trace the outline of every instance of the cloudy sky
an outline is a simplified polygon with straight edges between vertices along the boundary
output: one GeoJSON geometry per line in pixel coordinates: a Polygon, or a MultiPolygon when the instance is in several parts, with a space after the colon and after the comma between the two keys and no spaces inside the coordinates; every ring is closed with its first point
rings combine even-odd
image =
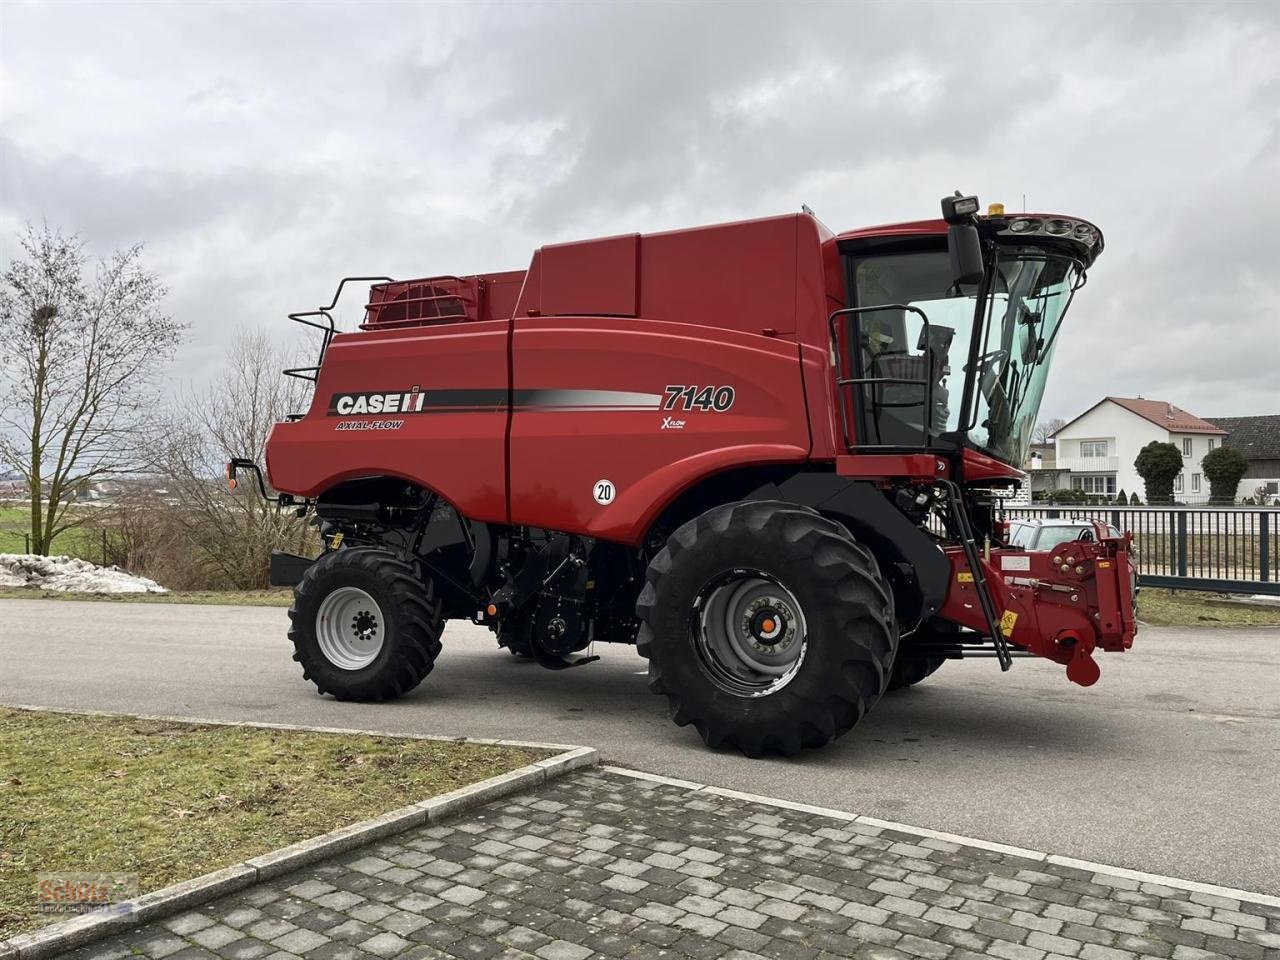
{"type": "Polygon", "coordinates": [[[956,187],[1010,206],[1078,214],[1101,225],[1108,245],[1068,318],[1042,413],[1073,416],[1107,393],[1164,398],[1204,416],[1280,413],[1280,16],[1278,4],[714,4],[26,3],[0,5],[0,241],[6,259],[24,222],[45,220],[84,237],[95,252],[141,240],[169,288],[168,309],[192,325],[174,379],[198,381],[219,363],[227,332],[244,325],[273,325],[286,335],[285,312],[326,301],[337,277],[358,272],[407,276],[523,267],[539,243],[789,212],[806,202],[834,230],[936,215],[938,198],[956,187]]]}

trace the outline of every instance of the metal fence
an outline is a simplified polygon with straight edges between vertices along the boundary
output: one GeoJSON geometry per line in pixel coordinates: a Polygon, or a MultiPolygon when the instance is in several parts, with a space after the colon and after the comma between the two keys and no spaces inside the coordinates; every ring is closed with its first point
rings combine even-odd
{"type": "Polygon", "coordinates": [[[1133,534],[1142,585],[1187,589],[1280,596],[1280,510],[1274,508],[1242,507],[1230,508],[1082,506],[1009,506],[1003,510],[1005,518],[1094,519],[1133,534]]]}

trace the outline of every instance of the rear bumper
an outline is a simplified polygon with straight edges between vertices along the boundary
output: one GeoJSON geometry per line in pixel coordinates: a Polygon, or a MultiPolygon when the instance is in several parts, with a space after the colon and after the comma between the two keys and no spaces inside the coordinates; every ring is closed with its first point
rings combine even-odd
{"type": "Polygon", "coordinates": [[[277,550],[273,550],[270,557],[270,566],[269,581],[272,586],[296,586],[301,580],[306,571],[315,560],[277,550]]]}

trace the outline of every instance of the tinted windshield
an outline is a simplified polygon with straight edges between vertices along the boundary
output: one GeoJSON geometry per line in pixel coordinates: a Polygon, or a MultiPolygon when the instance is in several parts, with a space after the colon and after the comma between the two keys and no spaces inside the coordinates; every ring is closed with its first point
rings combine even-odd
{"type": "Polygon", "coordinates": [[[1073,260],[1027,247],[1014,249],[1001,248],[994,291],[989,300],[974,373],[973,414],[969,419],[971,441],[1013,464],[1024,463],[1043,394],[1058,331],[1079,276],[1073,260]]]}
{"type": "Polygon", "coordinates": [[[970,364],[978,291],[974,286],[957,287],[951,281],[950,259],[945,249],[867,256],[853,262],[856,307],[902,304],[925,314],[897,308],[863,314],[856,321],[855,375],[864,381],[857,396],[859,445],[918,446],[937,436],[967,431],[972,443],[1017,466],[1025,457],[1043,393],[1059,327],[1079,275],[1073,261],[1030,246],[1001,247],[992,290],[978,335],[976,363],[970,364]],[[962,412],[962,387],[968,378],[971,414],[962,412]]]}

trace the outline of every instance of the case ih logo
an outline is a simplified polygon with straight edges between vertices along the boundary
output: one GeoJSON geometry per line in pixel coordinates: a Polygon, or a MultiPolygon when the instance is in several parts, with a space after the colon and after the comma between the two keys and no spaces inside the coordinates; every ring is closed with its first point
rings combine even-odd
{"type": "Polygon", "coordinates": [[[372,414],[411,414],[424,412],[426,395],[418,386],[414,386],[409,392],[374,392],[342,393],[332,394],[327,415],[334,416],[367,415],[372,414]]]}

